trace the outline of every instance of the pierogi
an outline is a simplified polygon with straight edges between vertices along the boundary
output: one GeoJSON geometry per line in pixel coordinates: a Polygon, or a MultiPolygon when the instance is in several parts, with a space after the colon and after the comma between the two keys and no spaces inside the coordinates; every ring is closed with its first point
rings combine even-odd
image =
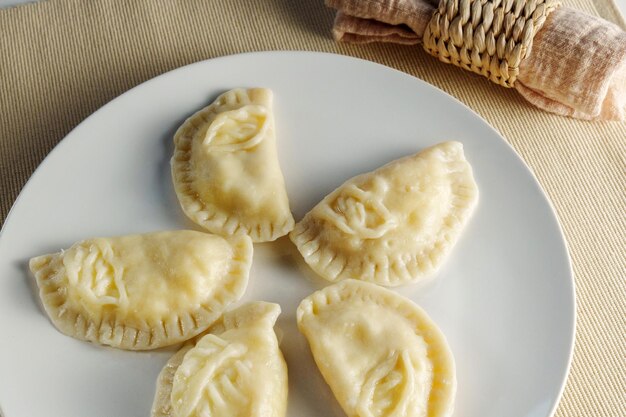
{"type": "Polygon", "coordinates": [[[299,221],[289,235],[308,265],[321,276],[330,281],[353,278],[388,286],[395,286],[417,281],[436,272],[458,239],[478,201],[478,189],[474,180],[471,167],[465,158],[462,144],[457,142],[444,142],[407,157],[392,162],[374,171],[354,177],[329,194],[299,221]]]}
{"type": "Polygon", "coordinates": [[[345,280],[314,293],[302,301],[297,311],[298,327],[308,340],[313,356],[322,375],[346,414],[351,417],[448,417],[452,414],[456,389],[456,380],[454,359],[443,335],[426,313],[411,301],[391,291],[370,283],[354,280],[345,280]]]}
{"type": "Polygon", "coordinates": [[[225,313],[221,321],[209,329],[209,333],[199,338],[197,343],[187,345],[171,358],[159,375],[152,413],[152,417],[285,417],[287,401],[287,367],[279,347],[273,327],[280,313],[280,305],[264,302],[250,302],[234,310],[225,313]]]}
{"type": "Polygon", "coordinates": [[[210,232],[223,235],[248,234],[254,242],[272,241],[288,233],[294,227],[294,220],[290,210],[284,181],[277,154],[271,90],[262,88],[235,89],[222,94],[211,104],[187,119],[174,135],[175,151],[171,163],[174,187],[183,211],[193,221],[210,232]]]}
{"type": "Polygon", "coordinates": [[[241,297],[245,291],[252,259],[252,241],[245,235],[229,238],[193,231],[170,231],[118,237],[89,239],[76,243],[69,249],[53,254],[36,257],[30,260],[30,268],[37,280],[43,305],[53,323],[62,333],[80,339],[124,349],[137,350],[152,349],[177,343],[193,337],[205,330],[220,317],[227,306],[241,297]]]}

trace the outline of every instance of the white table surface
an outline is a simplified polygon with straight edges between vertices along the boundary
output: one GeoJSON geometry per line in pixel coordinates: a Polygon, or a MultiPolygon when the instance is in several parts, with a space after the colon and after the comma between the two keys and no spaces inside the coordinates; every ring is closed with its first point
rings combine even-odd
{"type": "MultiPolygon", "coordinates": [[[[35,1],[33,0],[0,0],[0,8],[15,5],[29,3],[35,1]]],[[[622,14],[622,15],[626,15],[626,0],[615,0],[622,14]]]]}

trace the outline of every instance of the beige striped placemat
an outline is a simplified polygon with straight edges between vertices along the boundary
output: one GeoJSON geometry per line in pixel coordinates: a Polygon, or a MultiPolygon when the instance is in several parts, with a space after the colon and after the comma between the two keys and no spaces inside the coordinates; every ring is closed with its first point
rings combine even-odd
{"type": "MultiPolygon", "coordinates": [[[[335,43],[329,35],[334,13],[323,6],[322,0],[132,0],[53,0],[0,11],[0,220],[4,220],[21,187],[44,157],[73,127],[105,103],[134,86],[161,73],[195,61],[247,51],[274,50],[316,50],[350,55],[382,63],[419,77],[454,95],[480,114],[508,140],[531,167],[554,204],[566,234],[576,277],[578,323],[573,366],[556,416],[626,416],[626,251],[626,123],[587,123],[548,114],[530,106],[512,90],[500,88],[485,79],[438,62],[417,47],[390,45],[349,46],[335,43]]],[[[562,0],[567,5],[597,14],[626,28],[625,23],[612,0],[562,0]]]]}

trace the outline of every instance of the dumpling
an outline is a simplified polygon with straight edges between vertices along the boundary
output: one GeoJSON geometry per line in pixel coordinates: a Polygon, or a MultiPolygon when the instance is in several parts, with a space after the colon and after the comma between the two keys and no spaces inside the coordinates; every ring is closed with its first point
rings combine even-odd
{"type": "Polygon", "coordinates": [[[350,179],[318,203],[295,227],[290,236],[307,263],[313,270],[329,281],[353,278],[388,286],[395,286],[417,281],[434,273],[439,267],[456,242],[477,203],[478,191],[470,166],[464,156],[462,143],[444,142],[416,154],[392,162],[370,173],[363,174],[350,179]]]}
{"type": "Polygon", "coordinates": [[[241,297],[245,291],[252,259],[252,243],[248,236],[239,236],[227,239],[219,236],[193,231],[171,231],[119,237],[90,239],[74,244],[70,249],[53,254],[36,257],[30,260],[30,268],[36,278],[43,304],[53,323],[62,333],[80,339],[124,349],[137,350],[152,349],[177,343],[195,336],[205,330],[220,317],[227,306],[241,297]]]}
{"type": "Polygon", "coordinates": [[[314,293],[302,301],[297,311],[298,326],[309,342],[313,356],[321,373],[343,409],[348,416],[371,417],[401,416],[406,417],[449,417],[453,411],[456,388],[455,363],[444,336],[423,310],[409,300],[391,291],[370,283],[354,280],[346,280],[314,293]]]}
{"type": "Polygon", "coordinates": [[[251,302],[224,314],[223,319],[213,327],[193,345],[186,346],[173,356],[163,369],[157,381],[157,389],[151,417],[284,417],[286,413],[288,387],[287,382],[287,367],[279,347],[273,327],[280,313],[280,305],[263,302],[251,302]]]}
{"type": "Polygon", "coordinates": [[[277,155],[271,90],[262,88],[231,90],[221,95],[211,104],[187,119],[174,135],[175,152],[171,162],[173,180],[177,196],[184,212],[191,220],[211,232],[223,235],[248,234],[254,242],[272,241],[294,229],[294,220],[290,210],[284,181],[277,155]]]}

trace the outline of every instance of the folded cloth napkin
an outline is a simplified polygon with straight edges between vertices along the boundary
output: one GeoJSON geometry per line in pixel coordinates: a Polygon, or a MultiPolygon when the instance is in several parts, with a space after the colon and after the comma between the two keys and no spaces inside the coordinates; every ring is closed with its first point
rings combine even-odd
{"type": "Polygon", "coordinates": [[[424,44],[425,49],[442,60],[482,74],[502,85],[515,88],[524,98],[536,106],[552,113],[588,120],[626,120],[626,32],[610,22],[567,7],[559,7],[555,0],[326,0],[327,5],[338,10],[333,29],[334,37],[340,41],[355,43],[386,42],[405,44],[424,44]]]}

